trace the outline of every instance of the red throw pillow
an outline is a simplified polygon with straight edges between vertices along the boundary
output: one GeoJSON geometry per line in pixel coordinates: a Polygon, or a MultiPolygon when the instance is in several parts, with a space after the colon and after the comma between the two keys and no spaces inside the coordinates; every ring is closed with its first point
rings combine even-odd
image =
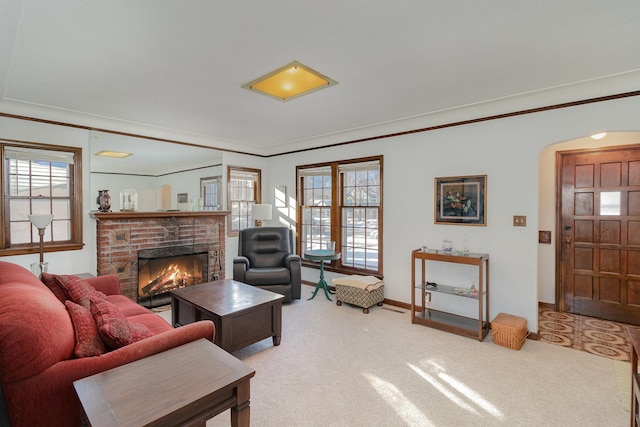
{"type": "Polygon", "coordinates": [[[43,272],[41,275],[41,280],[63,304],[68,298],[64,291],[57,282],[54,275],[49,273],[43,272]]]}
{"type": "Polygon", "coordinates": [[[92,314],[101,337],[110,349],[116,349],[152,336],[154,334],[144,325],[128,321],[116,306],[108,301],[93,295],[89,297],[91,314],[92,314]]]}
{"type": "Polygon", "coordinates": [[[81,305],[89,310],[89,296],[94,295],[104,300],[107,297],[101,292],[97,291],[89,284],[84,280],[77,276],[73,275],[54,275],[54,279],[59,286],[65,293],[69,299],[76,303],[81,305]]]}
{"type": "Polygon", "coordinates": [[[98,356],[107,352],[107,349],[99,334],[93,317],[90,311],[86,308],[67,299],[65,305],[70,315],[74,328],[76,343],[74,351],[75,356],[80,358],[85,357],[98,356]]]}

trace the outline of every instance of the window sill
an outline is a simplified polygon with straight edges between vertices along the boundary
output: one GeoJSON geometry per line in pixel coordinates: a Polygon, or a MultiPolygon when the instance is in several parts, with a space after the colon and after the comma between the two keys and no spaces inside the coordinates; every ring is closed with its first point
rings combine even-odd
{"type": "MultiPolygon", "coordinates": [[[[4,248],[0,249],[0,257],[5,256],[23,255],[30,254],[39,254],[39,245],[30,245],[26,246],[9,248],[4,248]]],[[[66,251],[79,250],[83,249],[84,245],[83,243],[64,243],[66,244],[45,245],[44,250],[45,253],[66,251]]]]}
{"type": "MultiPolygon", "coordinates": [[[[348,267],[340,266],[335,266],[330,264],[324,263],[324,271],[333,272],[343,274],[353,275],[374,276],[382,280],[384,275],[381,272],[370,270],[357,269],[348,267]]],[[[319,263],[310,262],[303,259],[302,262],[303,267],[315,269],[319,269],[319,263]]]]}

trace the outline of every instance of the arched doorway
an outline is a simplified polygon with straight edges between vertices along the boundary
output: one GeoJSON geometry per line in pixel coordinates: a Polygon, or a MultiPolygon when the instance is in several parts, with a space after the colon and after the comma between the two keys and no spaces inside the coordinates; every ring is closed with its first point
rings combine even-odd
{"type": "Polygon", "coordinates": [[[540,166],[540,230],[552,231],[554,238],[551,245],[539,245],[539,300],[543,303],[552,303],[557,310],[628,323],[640,323],[640,266],[637,260],[640,256],[640,164],[640,132],[613,132],[600,142],[587,137],[556,144],[542,151],[540,166]],[[611,194],[623,199],[622,214],[615,215],[616,211],[607,211],[605,200],[611,194]]]}

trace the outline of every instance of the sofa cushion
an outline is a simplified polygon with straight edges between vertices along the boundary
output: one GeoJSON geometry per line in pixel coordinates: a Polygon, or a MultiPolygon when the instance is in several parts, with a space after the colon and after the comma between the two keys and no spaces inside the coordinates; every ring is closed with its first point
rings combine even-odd
{"type": "Polygon", "coordinates": [[[41,280],[62,303],[63,303],[68,299],[67,296],[56,280],[54,275],[49,273],[43,272],[41,275],[41,280]]]}
{"type": "Polygon", "coordinates": [[[95,321],[99,332],[103,340],[109,348],[116,349],[152,336],[154,334],[144,325],[128,321],[126,318],[115,305],[92,294],[89,298],[90,304],[90,309],[95,321]]]}
{"type": "Polygon", "coordinates": [[[70,300],[88,309],[89,309],[89,296],[95,296],[101,299],[105,299],[106,295],[103,293],[96,290],[84,280],[77,276],[73,275],[54,275],[54,279],[70,300]]]}
{"type": "Polygon", "coordinates": [[[86,308],[67,299],[65,305],[70,314],[74,329],[76,341],[74,352],[75,356],[80,358],[85,357],[97,356],[106,353],[107,349],[99,334],[95,321],[89,309],[86,308]]]}
{"type": "Polygon", "coordinates": [[[127,318],[130,322],[143,325],[147,327],[153,334],[155,336],[174,329],[167,321],[160,316],[154,313],[150,312],[146,314],[135,315],[127,318]]]}
{"type": "Polygon", "coordinates": [[[125,317],[129,318],[132,316],[151,313],[151,311],[143,306],[138,304],[133,301],[128,297],[123,295],[107,295],[106,300],[115,305],[125,317]]]}
{"type": "Polygon", "coordinates": [[[285,284],[290,283],[290,271],[284,267],[273,267],[271,268],[252,268],[246,271],[245,276],[246,282],[255,285],[262,285],[285,284]]]}

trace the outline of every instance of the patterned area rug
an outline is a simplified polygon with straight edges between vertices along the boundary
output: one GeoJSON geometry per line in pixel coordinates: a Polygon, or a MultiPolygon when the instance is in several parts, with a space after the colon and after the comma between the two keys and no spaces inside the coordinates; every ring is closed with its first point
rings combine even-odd
{"type": "Polygon", "coordinates": [[[630,341],[625,324],[568,313],[562,313],[540,308],[538,326],[541,341],[586,352],[619,361],[630,361],[630,341]]]}

